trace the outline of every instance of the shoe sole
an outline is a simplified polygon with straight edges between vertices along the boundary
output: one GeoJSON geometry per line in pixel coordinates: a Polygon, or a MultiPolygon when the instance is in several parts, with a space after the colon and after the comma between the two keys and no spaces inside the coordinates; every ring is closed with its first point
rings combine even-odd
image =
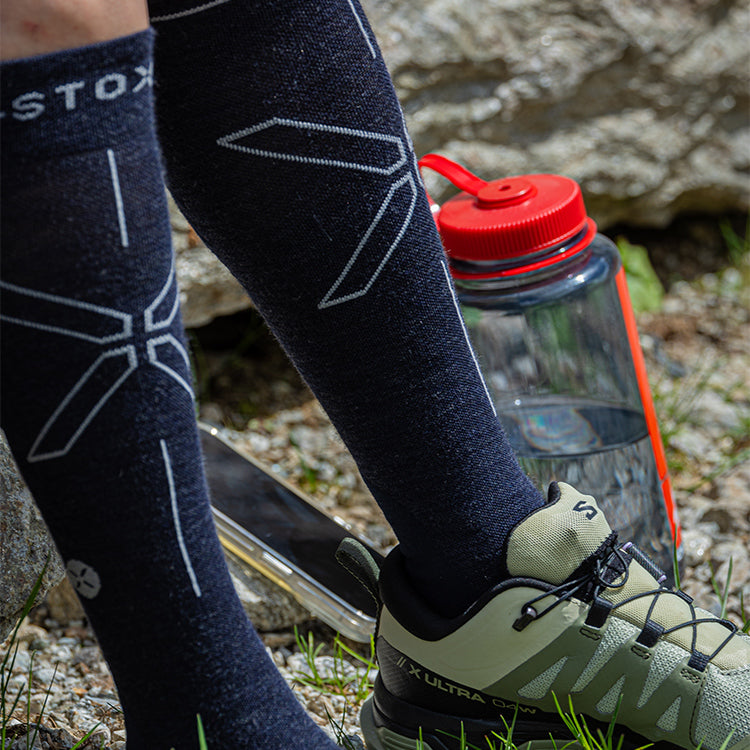
{"type": "MultiPolygon", "coordinates": [[[[360,725],[364,738],[367,750],[455,750],[460,747],[460,740],[456,739],[455,744],[447,745],[452,740],[443,740],[423,731],[421,740],[408,734],[408,730],[404,729],[399,731],[383,726],[377,727],[375,719],[376,709],[371,695],[363,704],[360,715],[360,725]]],[[[568,738],[563,738],[556,740],[533,740],[513,746],[519,750],[560,750],[563,746],[568,750],[582,750],[582,746],[578,742],[573,742],[568,738]]],[[[497,750],[503,750],[506,744],[497,739],[497,750]]],[[[465,747],[469,750],[475,746],[468,743],[465,747]]]]}
{"type": "MultiPolygon", "coordinates": [[[[403,702],[382,690],[379,696],[390,706],[389,714],[408,718],[412,726],[407,727],[382,712],[375,700],[377,691],[364,702],[360,714],[360,723],[367,750],[475,750],[489,750],[488,737],[492,737],[493,727],[497,732],[497,722],[469,720],[434,713],[403,702]],[[465,742],[458,736],[465,727],[465,742]],[[421,741],[415,726],[422,727],[421,741]],[[447,731],[441,727],[451,727],[453,731],[447,731]]],[[[582,750],[581,744],[573,740],[566,728],[527,722],[518,716],[511,747],[523,750],[582,750]],[[529,734],[535,736],[528,740],[529,734]]],[[[637,750],[647,746],[654,750],[680,750],[679,746],[663,741],[654,743],[620,725],[613,745],[621,750],[637,750]]],[[[599,722],[589,718],[587,722],[591,731],[607,734],[607,727],[599,722]]],[[[498,737],[495,750],[505,750],[507,744],[498,737]]]]}

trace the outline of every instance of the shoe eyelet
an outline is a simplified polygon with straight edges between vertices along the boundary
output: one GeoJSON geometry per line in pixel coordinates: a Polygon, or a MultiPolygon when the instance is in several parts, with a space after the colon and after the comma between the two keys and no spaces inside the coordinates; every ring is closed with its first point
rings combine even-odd
{"type": "Polygon", "coordinates": [[[522,609],[521,614],[514,622],[512,627],[517,631],[521,631],[537,617],[538,613],[531,605],[525,605],[522,609]]]}

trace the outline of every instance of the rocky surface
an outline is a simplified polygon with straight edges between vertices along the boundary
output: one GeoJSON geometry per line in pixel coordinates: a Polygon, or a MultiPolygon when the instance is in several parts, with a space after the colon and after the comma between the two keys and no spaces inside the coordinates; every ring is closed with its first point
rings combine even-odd
{"type": "Polygon", "coordinates": [[[660,313],[641,316],[639,322],[663,436],[667,445],[673,484],[683,527],[685,590],[718,615],[722,610],[715,587],[722,591],[729,578],[727,606],[736,621],[750,618],[750,369],[750,265],[746,257],[744,271],[730,267],[720,275],[708,274],[695,284],[677,283],[671,290],[660,313]]]}
{"type": "Polygon", "coordinates": [[[273,583],[229,553],[226,554],[231,577],[243,607],[258,631],[268,632],[300,625],[310,619],[310,614],[290,594],[273,583]]]}
{"type": "MultiPolygon", "coordinates": [[[[670,464],[673,486],[683,526],[683,587],[703,605],[719,614],[721,610],[720,596],[728,579],[727,614],[738,623],[750,616],[750,328],[750,258],[742,266],[673,285],[660,312],[639,316],[639,326],[670,464]]],[[[203,402],[202,417],[242,429],[227,428],[226,433],[238,446],[248,449],[386,550],[395,538],[365,488],[353,462],[319,406],[292,371],[279,364],[271,341],[260,344],[265,356],[275,362],[275,374],[262,402],[246,404],[239,395],[255,388],[259,376],[249,357],[239,362],[235,352],[205,352],[212,396],[203,402]]],[[[92,634],[81,621],[60,622],[52,616],[53,608],[47,603],[36,609],[20,631],[20,648],[10,681],[12,690],[31,690],[30,711],[35,718],[46,701],[45,719],[52,750],[70,750],[69,737],[79,738],[94,726],[98,741],[90,747],[124,750],[123,722],[112,681],[92,634]]],[[[357,681],[374,675],[365,664],[346,655],[337,661],[332,632],[320,623],[301,622],[300,631],[310,631],[323,646],[314,663],[324,679],[338,669],[353,678],[343,690],[309,685],[310,669],[289,626],[305,617],[296,604],[288,615],[256,620],[267,645],[277,665],[315,720],[335,735],[326,716],[331,715],[344,733],[357,733],[357,681]]],[[[26,698],[22,700],[14,720],[15,732],[25,749],[26,698]]],[[[276,608],[276,600],[269,600],[266,611],[276,608]]]]}
{"type": "MultiPolygon", "coordinates": [[[[749,116],[750,48],[746,42],[750,21],[750,7],[744,1],[674,0],[650,4],[635,0],[494,0],[478,4],[456,0],[364,0],[364,4],[377,35],[396,86],[418,154],[434,151],[450,156],[487,179],[533,172],[558,172],[581,182],[589,209],[602,228],[624,219],[631,224],[666,225],[677,212],[691,210],[710,212],[747,208],[749,199],[750,127],[749,116]]],[[[444,192],[445,181],[429,180],[428,187],[437,194],[444,192]]]]}
{"type": "Polygon", "coordinates": [[[60,582],[64,574],[63,566],[55,547],[23,481],[20,477],[4,436],[0,430],[0,642],[6,637],[15,624],[24,605],[37,580],[44,570],[39,593],[40,599],[51,588],[60,582]]]}

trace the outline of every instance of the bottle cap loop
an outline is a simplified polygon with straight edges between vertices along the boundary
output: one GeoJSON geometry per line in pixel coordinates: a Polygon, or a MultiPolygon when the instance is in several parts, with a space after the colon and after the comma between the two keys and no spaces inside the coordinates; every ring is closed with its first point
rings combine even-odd
{"type": "Polygon", "coordinates": [[[520,259],[549,250],[571,239],[593,224],[587,216],[580,188],[576,182],[564,176],[548,174],[523,175],[487,182],[445,157],[429,153],[419,161],[420,167],[432,169],[448,179],[463,191],[444,203],[437,214],[436,220],[447,254],[454,259],[468,261],[520,259]]]}

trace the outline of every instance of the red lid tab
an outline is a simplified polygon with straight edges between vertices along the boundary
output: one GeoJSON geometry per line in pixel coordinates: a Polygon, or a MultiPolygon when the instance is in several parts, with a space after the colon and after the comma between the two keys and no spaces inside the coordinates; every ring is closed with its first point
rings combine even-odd
{"type": "Polygon", "coordinates": [[[487,183],[477,194],[478,206],[483,209],[502,208],[529,200],[535,194],[536,189],[532,182],[523,177],[513,177],[487,183]]]}
{"type": "Polygon", "coordinates": [[[502,260],[534,255],[559,245],[575,237],[586,227],[587,215],[580,188],[572,179],[558,175],[544,174],[526,175],[485,182],[443,157],[427,156],[419,164],[439,172],[465,190],[443,204],[438,215],[437,222],[447,254],[454,259],[473,261],[502,260]],[[460,180],[452,179],[459,174],[460,180]]]}

